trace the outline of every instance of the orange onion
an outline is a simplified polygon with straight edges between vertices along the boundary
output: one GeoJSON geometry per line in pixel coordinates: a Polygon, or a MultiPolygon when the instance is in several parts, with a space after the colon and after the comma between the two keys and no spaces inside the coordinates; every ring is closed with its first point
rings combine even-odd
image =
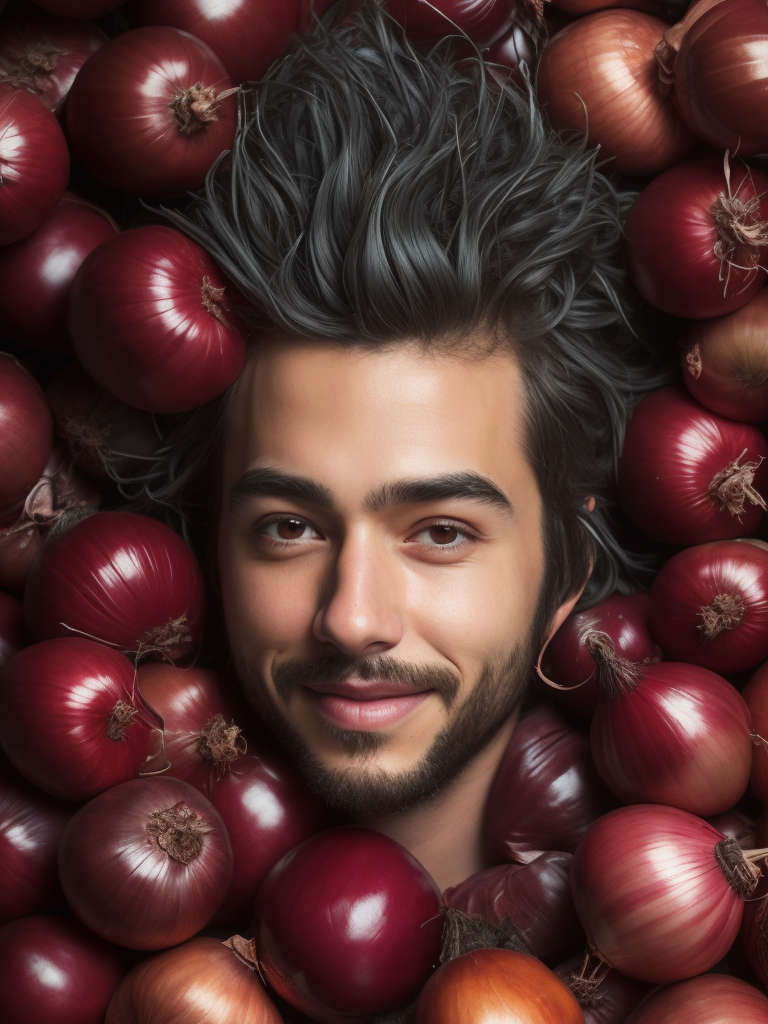
{"type": "Polygon", "coordinates": [[[720,974],[706,974],[662,989],[649,996],[627,1019],[625,1024],[724,1024],[730,1022],[741,1024],[764,1024],[768,1019],[768,998],[754,986],[738,978],[720,974]]]}

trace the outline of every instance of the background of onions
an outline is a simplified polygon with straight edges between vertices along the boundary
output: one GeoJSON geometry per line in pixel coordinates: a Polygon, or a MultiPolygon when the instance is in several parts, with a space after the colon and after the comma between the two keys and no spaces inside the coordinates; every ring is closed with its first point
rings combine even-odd
{"type": "Polygon", "coordinates": [[[762,1024],[768,1017],[768,999],[757,988],[738,978],[717,974],[710,974],[688,980],[662,989],[648,997],[627,1019],[626,1024],[691,1024],[709,1024],[713,1021],[739,1020],[739,1024],[762,1024]]]}
{"type": "Polygon", "coordinates": [[[0,352],[0,462],[4,471],[0,476],[0,528],[13,525],[26,495],[39,478],[47,462],[53,442],[53,419],[41,388],[29,372],[10,353],[0,352]]]}

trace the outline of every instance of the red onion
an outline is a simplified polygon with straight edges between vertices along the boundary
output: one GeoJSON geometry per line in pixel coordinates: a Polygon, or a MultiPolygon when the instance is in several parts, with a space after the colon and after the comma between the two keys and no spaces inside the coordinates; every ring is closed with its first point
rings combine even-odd
{"type": "Polygon", "coordinates": [[[740,979],[719,974],[706,974],[657,991],[650,996],[627,1019],[626,1024],[719,1024],[732,1021],[741,1024],[764,1024],[768,1018],[768,998],[754,986],[740,979]]]}
{"type": "Polygon", "coordinates": [[[524,64],[529,68],[536,66],[536,46],[532,28],[521,20],[517,20],[509,32],[490,47],[485,55],[486,66],[492,78],[499,82],[513,81],[521,85],[524,80],[520,65],[524,64]]]}
{"type": "Polygon", "coordinates": [[[624,1024],[628,1015],[652,989],[648,984],[630,978],[606,966],[603,962],[588,954],[576,956],[555,968],[555,972],[571,989],[583,1011],[585,1024],[624,1024]]]}
{"type": "Polygon", "coordinates": [[[147,959],[131,971],[115,993],[108,1008],[104,1024],[230,1024],[282,1024],[283,1019],[253,973],[253,968],[224,943],[209,937],[196,937],[180,946],[147,959]]]}
{"type": "Polygon", "coordinates": [[[448,35],[465,35],[481,48],[487,46],[505,34],[511,28],[516,12],[516,0],[386,0],[385,9],[404,26],[409,37],[418,42],[434,42],[448,35]]]}
{"type": "Polygon", "coordinates": [[[768,443],[756,427],[727,420],[700,407],[681,386],[671,386],[648,394],[637,406],[628,425],[618,469],[620,500],[627,515],[636,526],[653,539],[673,544],[694,544],[749,535],[757,530],[766,506],[763,492],[768,495],[768,463],[762,464],[768,453],[768,443]]]}
{"type": "Polygon", "coordinates": [[[631,977],[654,984],[663,984],[694,976],[712,967],[725,955],[738,933],[745,899],[751,895],[757,882],[757,870],[735,840],[723,836],[703,820],[682,810],[664,806],[639,804],[611,811],[591,827],[575,855],[570,874],[574,901],[592,951],[608,964],[631,977]]]}
{"type": "Polygon", "coordinates": [[[201,571],[189,547],[178,535],[157,521],[132,512],[99,512],[77,523],[69,531],[49,541],[36,558],[25,589],[25,610],[30,631],[38,639],[80,635],[140,656],[155,654],[173,661],[194,655],[200,642],[204,608],[204,589],[201,571]]]}
{"type": "Polygon", "coordinates": [[[81,66],[89,56],[108,41],[107,35],[91,22],[64,20],[30,5],[16,10],[4,20],[0,48],[0,81],[6,81],[15,87],[27,89],[54,113],[60,116],[69,90],[81,66]]]}
{"type": "Polygon", "coordinates": [[[25,501],[25,512],[37,523],[53,522],[60,518],[63,513],[73,508],[98,510],[101,496],[98,483],[75,467],[68,451],[60,440],[55,440],[48,462],[44,468],[42,476],[25,501]]]}
{"type": "Polygon", "coordinates": [[[117,228],[111,217],[104,211],[71,194],[66,194],[46,219],[32,232],[21,240],[0,250],[0,315],[5,333],[17,342],[33,348],[49,351],[64,351],[70,348],[66,327],[67,308],[71,284],[77,270],[84,259],[95,247],[116,233],[117,228]]]}
{"type": "Polygon", "coordinates": [[[34,788],[2,757],[0,761],[0,862],[4,866],[0,876],[0,925],[16,919],[53,910],[62,899],[57,867],[58,846],[64,829],[74,810],[72,805],[56,800],[34,788]]]}
{"type": "Polygon", "coordinates": [[[0,520],[5,517],[15,518],[28,492],[38,480],[46,464],[53,443],[53,422],[51,413],[41,388],[34,379],[13,356],[0,351],[0,520]]]}
{"type": "Polygon", "coordinates": [[[584,935],[574,909],[570,889],[570,867],[573,856],[564,852],[548,852],[525,865],[507,864],[491,867],[472,876],[456,887],[450,888],[443,893],[443,902],[447,907],[470,917],[479,916],[505,931],[508,923],[534,955],[550,965],[557,963],[572,952],[584,946],[584,935]]]}
{"type": "Polygon", "coordinates": [[[756,843],[755,838],[755,821],[735,807],[723,812],[710,816],[706,816],[706,821],[724,835],[737,839],[743,850],[766,845],[763,841],[756,843]]]}
{"type": "Polygon", "coordinates": [[[622,7],[645,12],[659,16],[664,16],[669,8],[673,6],[676,2],[682,6],[688,0],[672,0],[668,3],[664,3],[663,0],[552,0],[551,5],[555,9],[574,15],[581,15],[608,8],[622,7]]]}
{"type": "Polygon", "coordinates": [[[123,969],[119,951],[98,939],[75,921],[53,916],[33,916],[12,922],[0,929],[0,999],[6,1020],[28,1024],[101,1024],[107,1006],[122,977],[123,969]]]}
{"type": "Polygon", "coordinates": [[[97,18],[115,9],[120,4],[120,0],[35,0],[36,5],[52,13],[68,18],[97,18]]]}
{"type": "Polygon", "coordinates": [[[148,226],[130,229],[99,246],[83,263],[74,281],[70,304],[69,327],[76,353],[88,373],[111,393],[131,405],[151,412],[178,413],[195,408],[222,394],[239,375],[245,356],[245,336],[228,304],[226,281],[200,246],[180,233],[166,226],[148,226]]]}
{"type": "Polygon", "coordinates": [[[16,594],[22,594],[33,561],[44,539],[43,531],[35,525],[18,530],[12,529],[0,530],[0,586],[16,594]]]}
{"type": "Polygon", "coordinates": [[[705,319],[726,314],[747,303],[760,289],[765,279],[764,247],[768,244],[768,177],[738,160],[727,162],[725,172],[719,159],[683,162],[659,175],[641,192],[628,217],[625,229],[625,257],[629,275],[644,299],[664,312],[693,319],[705,319]]]}
{"type": "Polygon", "coordinates": [[[104,938],[130,948],[150,950],[173,946],[191,937],[208,922],[225,895],[232,872],[232,853],[224,825],[210,803],[189,784],[170,777],[129,781],[104,792],[80,809],[67,825],[59,850],[59,869],[63,891],[72,910],[85,925],[104,938]]]}
{"type": "Polygon", "coordinates": [[[768,657],[768,552],[755,544],[734,540],[714,542],[684,549],[668,560],[651,587],[650,623],[654,633],[670,658],[703,666],[718,672],[735,672],[752,668],[768,657]]]}
{"type": "Polygon", "coordinates": [[[544,674],[561,689],[554,689],[555,697],[568,711],[584,719],[591,719],[599,699],[599,693],[595,684],[595,662],[585,643],[586,635],[591,631],[597,630],[609,635],[618,655],[632,662],[659,662],[663,653],[654,641],[648,626],[648,595],[639,591],[629,595],[616,593],[586,611],[574,613],[568,617],[547,646],[544,661],[544,674]]]}
{"type": "Polygon", "coordinates": [[[152,198],[174,195],[199,186],[216,158],[233,144],[236,112],[231,83],[221,62],[204,42],[178,29],[167,27],[145,27],[118,36],[86,61],[70,91],[67,106],[67,129],[74,152],[89,173],[98,180],[117,189],[152,198]]]}
{"type": "Polygon", "coordinates": [[[428,977],[439,954],[442,925],[439,894],[433,880],[415,858],[392,839],[370,830],[352,826],[329,830],[305,841],[279,861],[263,881],[256,900],[254,931],[263,976],[271,988],[292,1005],[323,1024],[344,1015],[368,1016],[412,1000],[428,977]]]}
{"type": "Polygon", "coordinates": [[[24,620],[24,612],[22,602],[11,594],[0,590],[0,669],[6,664],[8,660],[29,643],[29,640],[24,620]]]}
{"type": "MultiPolygon", "coordinates": [[[[755,745],[753,750],[752,765],[750,780],[751,786],[762,803],[768,803],[768,662],[757,669],[743,690],[742,696],[750,712],[755,745]]],[[[766,836],[766,845],[768,845],[768,836],[766,836]]]]}
{"type": "Polygon", "coordinates": [[[10,244],[24,237],[32,231],[48,216],[62,196],[66,187],[70,168],[69,153],[64,135],[55,117],[30,92],[14,89],[10,84],[0,84],[0,245],[10,244]]]}
{"type": "Polygon", "coordinates": [[[489,853],[496,859],[528,863],[547,851],[556,850],[573,852],[592,822],[615,806],[615,801],[596,772],[590,753],[588,738],[572,726],[551,706],[542,703],[522,715],[498,769],[487,804],[484,831],[489,853]]]}
{"type": "Polygon", "coordinates": [[[610,8],[576,20],[556,34],[547,44],[542,54],[537,77],[537,93],[552,126],[557,130],[573,130],[586,135],[589,146],[599,145],[601,154],[619,174],[655,174],[683,159],[694,147],[695,139],[676,111],[669,97],[662,94],[658,78],[655,51],[667,26],[659,19],[637,11],[610,8]]]}
{"type": "Polygon", "coordinates": [[[207,0],[132,0],[126,10],[133,26],[169,25],[187,32],[205,41],[222,62],[230,78],[236,83],[261,78],[268,68],[286,49],[297,20],[297,0],[224,0],[213,5],[207,0]]]}

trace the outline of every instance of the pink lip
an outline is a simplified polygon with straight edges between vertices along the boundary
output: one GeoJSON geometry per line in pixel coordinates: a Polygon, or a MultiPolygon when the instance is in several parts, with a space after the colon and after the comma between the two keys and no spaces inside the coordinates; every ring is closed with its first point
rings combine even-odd
{"type": "Polygon", "coordinates": [[[304,687],[310,700],[322,716],[343,728],[358,730],[372,730],[383,729],[401,720],[430,695],[432,690],[403,694],[402,687],[394,689],[384,684],[375,684],[368,690],[361,693],[360,687],[334,683],[334,692],[324,692],[304,687]],[[346,695],[353,693],[357,696],[346,695]]]}

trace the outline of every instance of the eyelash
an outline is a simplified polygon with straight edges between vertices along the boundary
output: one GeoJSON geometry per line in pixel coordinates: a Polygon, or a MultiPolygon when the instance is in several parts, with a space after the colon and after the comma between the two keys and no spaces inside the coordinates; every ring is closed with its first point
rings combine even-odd
{"type": "MultiPolygon", "coordinates": [[[[479,537],[463,524],[450,520],[435,520],[420,527],[413,536],[417,535],[434,527],[448,527],[456,531],[463,539],[459,543],[443,544],[419,544],[419,546],[433,550],[440,550],[457,551],[463,549],[466,545],[477,541],[479,537]]],[[[284,549],[302,543],[303,539],[290,540],[267,537],[263,532],[272,524],[289,521],[300,523],[319,533],[310,523],[298,516],[280,515],[259,524],[255,531],[259,537],[275,547],[284,549]]]]}

